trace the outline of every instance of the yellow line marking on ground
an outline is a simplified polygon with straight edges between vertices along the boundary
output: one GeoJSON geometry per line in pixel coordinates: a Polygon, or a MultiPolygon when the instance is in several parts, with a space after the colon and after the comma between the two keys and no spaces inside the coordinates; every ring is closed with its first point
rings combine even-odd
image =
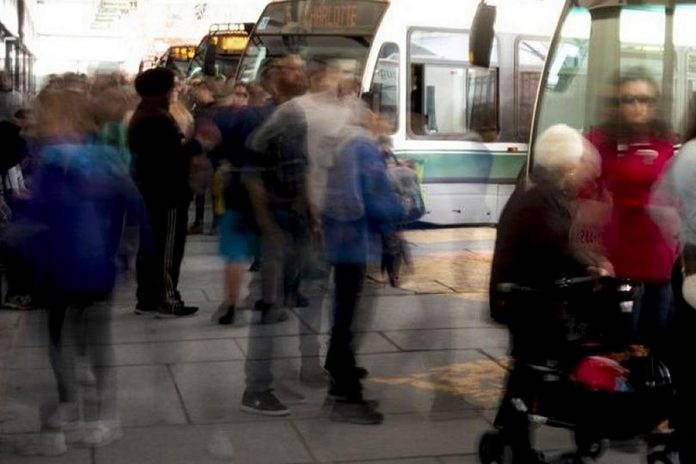
{"type": "MultiPolygon", "coordinates": [[[[421,390],[446,392],[454,396],[459,396],[472,405],[487,408],[494,408],[498,404],[503,388],[506,371],[497,363],[488,359],[435,367],[425,371],[397,377],[379,377],[369,378],[373,382],[391,386],[407,386],[421,390]]],[[[499,360],[504,366],[508,361],[506,357],[499,360]]]]}

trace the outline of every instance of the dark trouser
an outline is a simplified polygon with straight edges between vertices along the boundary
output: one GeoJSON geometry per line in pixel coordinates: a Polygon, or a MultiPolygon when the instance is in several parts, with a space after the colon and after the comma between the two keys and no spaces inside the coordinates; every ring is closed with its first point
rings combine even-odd
{"type": "Polygon", "coordinates": [[[669,281],[662,283],[643,283],[644,293],[633,307],[633,335],[643,344],[649,347],[655,352],[660,353],[667,342],[667,335],[674,316],[672,287],[669,281]]]}
{"type": "Polygon", "coordinates": [[[272,209],[272,216],[283,233],[283,239],[282,243],[262,238],[261,244],[262,248],[262,266],[263,300],[267,303],[275,304],[280,293],[288,297],[293,298],[299,290],[301,279],[301,273],[309,248],[309,231],[307,218],[293,209],[272,209]]]}
{"type": "Polygon", "coordinates": [[[204,193],[195,195],[195,212],[194,225],[202,226],[204,222],[205,205],[206,199],[206,194],[204,193]]]}
{"type": "Polygon", "coordinates": [[[4,263],[6,268],[7,290],[7,296],[14,295],[29,295],[33,289],[31,285],[32,279],[31,266],[20,252],[16,250],[10,250],[4,257],[4,263]]]}
{"type": "Polygon", "coordinates": [[[182,305],[181,297],[177,289],[187,233],[188,213],[187,205],[172,207],[165,207],[150,204],[146,202],[150,224],[150,238],[141,236],[141,242],[136,264],[137,286],[137,298],[139,303],[146,305],[163,305],[169,308],[182,305]],[[142,246],[147,242],[152,246],[142,246]]]}
{"type": "Polygon", "coordinates": [[[116,400],[115,379],[113,369],[104,369],[103,366],[112,366],[114,362],[111,341],[111,311],[106,294],[82,295],[70,297],[54,293],[49,300],[51,304],[48,310],[49,358],[56,381],[60,403],[75,403],[79,397],[75,366],[75,355],[88,356],[92,367],[103,367],[94,371],[96,378],[96,387],[98,395],[97,411],[90,411],[93,415],[92,419],[116,418],[116,400]]]}
{"type": "Polygon", "coordinates": [[[677,447],[681,463],[696,463],[696,422],[694,418],[696,414],[696,369],[694,365],[694,351],[696,344],[696,310],[690,306],[684,301],[681,290],[683,280],[680,261],[676,262],[672,276],[672,284],[674,291],[675,319],[669,339],[671,343],[668,348],[669,356],[669,363],[676,392],[675,405],[672,420],[672,424],[675,430],[677,447]]]}
{"type": "Polygon", "coordinates": [[[353,341],[352,325],[358,309],[360,296],[363,286],[366,270],[366,263],[335,263],[334,268],[334,281],[335,291],[333,309],[333,326],[325,366],[326,370],[331,374],[333,382],[332,393],[356,401],[362,399],[362,385],[355,369],[356,363],[352,341],[353,341]]]}

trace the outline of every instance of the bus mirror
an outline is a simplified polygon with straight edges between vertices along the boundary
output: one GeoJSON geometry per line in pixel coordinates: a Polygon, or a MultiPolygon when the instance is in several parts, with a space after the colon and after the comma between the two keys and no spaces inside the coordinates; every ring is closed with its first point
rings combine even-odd
{"type": "Polygon", "coordinates": [[[203,74],[207,76],[216,76],[216,66],[217,48],[215,44],[209,43],[205,51],[203,69],[203,74]]]}
{"type": "Polygon", "coordinates": [[[471,25],[469,40],[469,60],[472,65],[487,68],[490,66],[490,61],[494,37],[494,25],[496,17],[496,7],[486,4],[484,0],[481,1],[478,6],[471,25]]]}

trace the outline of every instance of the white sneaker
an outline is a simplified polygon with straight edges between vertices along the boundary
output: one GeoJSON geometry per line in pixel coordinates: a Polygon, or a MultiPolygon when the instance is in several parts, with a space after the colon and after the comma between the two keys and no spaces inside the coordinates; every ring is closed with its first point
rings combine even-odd
{"type": "Polygon", "coordinates": [[[78,403],[60,403],[55,411],[46,421],[46,426],[51,429],[66,432],[72,432],[81,429],[83,425],[80,414],[78,403]]]}
{"type": "Polygon", "coordinates": [[[28,456],[58,456],[67,452],[67,447],[64,434],[60,432],[50,432],[26,437],[17,441],[15,445],[15,450],[17,454],[28,456]]]}
{"type": "Polygon", "coordinates": [[[121,439],[123,435],[120,420],[97,420],[97,421],[86,423],[85,426],[83,436],[83,443],[88,446],[97,447],[105,446],[121,439]]]}

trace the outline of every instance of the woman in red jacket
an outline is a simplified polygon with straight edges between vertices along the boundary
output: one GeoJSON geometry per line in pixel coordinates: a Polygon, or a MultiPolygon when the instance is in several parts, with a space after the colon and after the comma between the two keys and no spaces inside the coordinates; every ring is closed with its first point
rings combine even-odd
{"type": "Polygon", "coordinates": [[[604,243],[607,257],[611,262],[617,277],[631,278],[644,283],[645,292],[634,310],[635,317],[634,334],[640,342],[653,347],[659,345],[671,318],[672,311],[671,270],[676,258],[677,245],[668,240],[650,216],[648,209],[652,186],[663,173],[674,152],[673,135],[661,115],[658,86],[645,68],[634,68],[616,79],[614,96],[610,100],[611,105],[606,124],[589,132],[588,138],[596,147],[602,159],[602,180],[612,199],[612,212],[604,233],[604,243]]]}

